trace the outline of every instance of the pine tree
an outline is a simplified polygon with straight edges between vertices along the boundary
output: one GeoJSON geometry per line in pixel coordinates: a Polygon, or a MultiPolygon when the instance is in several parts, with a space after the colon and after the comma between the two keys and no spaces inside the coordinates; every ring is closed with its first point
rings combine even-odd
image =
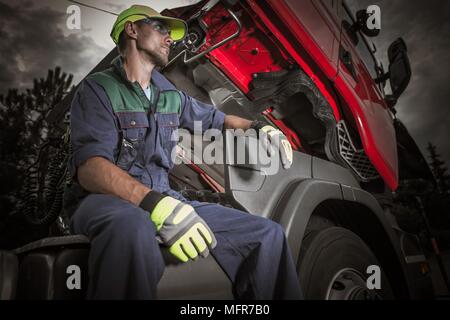
{"type": "Polygon", "coordinates": [[[10,191],[16,190],[23,178],[23,169],[29,164],[27,156],[31,150],[30,145],[26,142],[28,134],[26,129],[28,120],[26,109],[27,109],[26,94],[19,93],[17,89],[10,89],[5,97],[0,95],[0,101],[2,105],[0,112],[0,180],[4,182],[0,186],[0,209],[3,214],[9,210],[14,200],[14,196],[10,191]]]}
{"type": "Polygon", "coordinates": [[[429,142],[427,148],[429,155],[431,161],[430,162],[431,169],[436,179],[438,186],[439,192],[446,194],[450,191],[450,175],[447,173],[448,169],[445,165],[445,162],[441,160],[441,156],[438,154],[436,146],[429,142]]]}

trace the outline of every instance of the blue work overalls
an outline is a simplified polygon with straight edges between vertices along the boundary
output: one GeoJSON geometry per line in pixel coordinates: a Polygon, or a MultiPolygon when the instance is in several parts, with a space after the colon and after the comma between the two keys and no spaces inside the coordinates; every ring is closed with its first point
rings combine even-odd
{"type": "MultiPolygon", "coordinates": [[[[156,110],[131,114],[117,111],[103,87],[92,77],[84,80],[77,91],[71,106],[71,142],[73,151],[69,166],[74,182],[66,197],[66,209],[71,213],[70,225],[72,233],[88,235],[91,242],[89,261],[89,276],[88,299],[156,299],[157,286],[165,267],[159,244],[156,239],[156,230],[147,212],[128,202],[112,195],[88,193],[76,183],[76,169],[90,157],[98,156],[106,158],[128,172],[132,176],[150,188],[190,203],[209,226],[217,238],[217,245],[211,253],[232,282],[236,298],[265,299],[299,299],[301,295],[294,263],[282,227],[273,221],[219,205],[187,200],[169,187],[168,172],[173,165],[169,155],[176,142],[170,140],[171,133],[179,126],[193,130],[193,120],[202,120],[203,129],[214,128],[222,130],[225,115],[213,106],[201,103],[178,90],[163,76],[154,69],[151,79],[154,88],[152,96],[157,98],[167,91],[176,92],[180,96],[178,113],[167,113],[162,115],[156,110]],[[124,137],[133,143],[138,152],[130,153],[123,141],[124,137]]],[[[133,94],[151,104],[137,82],[132,83],[127,80],[120,58],[115,58],[111,68],[121,85],[126,85],[133,94]]]]}

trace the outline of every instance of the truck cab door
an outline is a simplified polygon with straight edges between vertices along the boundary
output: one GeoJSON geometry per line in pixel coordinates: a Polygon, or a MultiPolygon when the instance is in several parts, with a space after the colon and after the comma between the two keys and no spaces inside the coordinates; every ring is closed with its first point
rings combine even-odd
{"type": "MultiPolygon", "coordinates": [[[[329,79],[334,79],[337,73],[338,53],[340,30],[340,23],[338,13],[337,2],[334,0],[307,0],[303,1],[293,0],[283,0],[289,9],[289,13],[302,25],[302,35],[297,35],[301,42],[305,40],[304,37],[312,40],[323,55],[319,54],[315,54],[311,47],[307,46],[306,49],[329,79]]],[[[278,2],[279,0],[272,1],[271,2],[278,2]]]]}
{"type": "Polygon", "coordinates": [[[398,181],[398,171],[396,141],[392,115],[384,100],[382,89],[373,81],[378,77],[377,70],[377,64],[369,44],[363,35],[359,32],[351,33],[350,28],[355,20],[347,7],[343,3],[340,7],[341,29],[339,52],[338,76],[336,80],[336,85],[346,101],[354,119],[361,138],[362,146],[374,166],[391,189],[396,189],[398,181]]]}

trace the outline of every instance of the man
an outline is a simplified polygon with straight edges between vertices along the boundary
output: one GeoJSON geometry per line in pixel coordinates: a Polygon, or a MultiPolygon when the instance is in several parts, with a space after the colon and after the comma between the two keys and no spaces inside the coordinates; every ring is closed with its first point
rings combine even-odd
{"type": "MultiPolygon", "coordinates": [[[[263,299],[297,299],[301,296],[295,268],[282,228],[272,221],[219,205],[189,201],[169,187],[168,172],[172,167],[171,150],[177,143],[169,138],[177,127],[193,129],[193,121],[202,121],[202,129],[215,128],[221,130],[226,128],[259,129],[271,137],[284,136],[275,128],[223,113],[212,106],[200,102],[179,91],[154,68],[167,65],[169,50],[173,42],[184,39],[187,27],[184,21],[163,16],[149,7],[135,5],[120,13],[110,35],[119,48],[120,56],[113,60],[111,68],[88,77],[81,84],[74,98],[71,109],[71,141],[73,149],[70,166],[74,181],[68,193],[66,207],[72,212],[70,225],[73,232],[87,235],[91,241],[88,298],[99,299],[107,298],[120,299],[128,298],[143,299],[156,298],[157,286],[165,267],[160,245],[166,246],[175,257],[184,262],[212,254],[233,283],[236,298],[263,299]],[[81,200],[70,203],[70,196],[80,191],[84,194],[81,200]]],[[[285,143],[279,148],[287,167],[293,159],[290,145],[285,143]]]]}

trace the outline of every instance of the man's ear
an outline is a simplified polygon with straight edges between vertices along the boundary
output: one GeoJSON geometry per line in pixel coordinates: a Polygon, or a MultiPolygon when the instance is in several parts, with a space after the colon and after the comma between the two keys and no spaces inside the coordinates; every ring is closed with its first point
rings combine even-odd
{"type": "Polygon", "coordinates": [[[129,21],[127,21],[124,26],[124,32],[131,38],[136,40],[137,38],[137,30],[136,26],[133,22],[129,21]]]}

